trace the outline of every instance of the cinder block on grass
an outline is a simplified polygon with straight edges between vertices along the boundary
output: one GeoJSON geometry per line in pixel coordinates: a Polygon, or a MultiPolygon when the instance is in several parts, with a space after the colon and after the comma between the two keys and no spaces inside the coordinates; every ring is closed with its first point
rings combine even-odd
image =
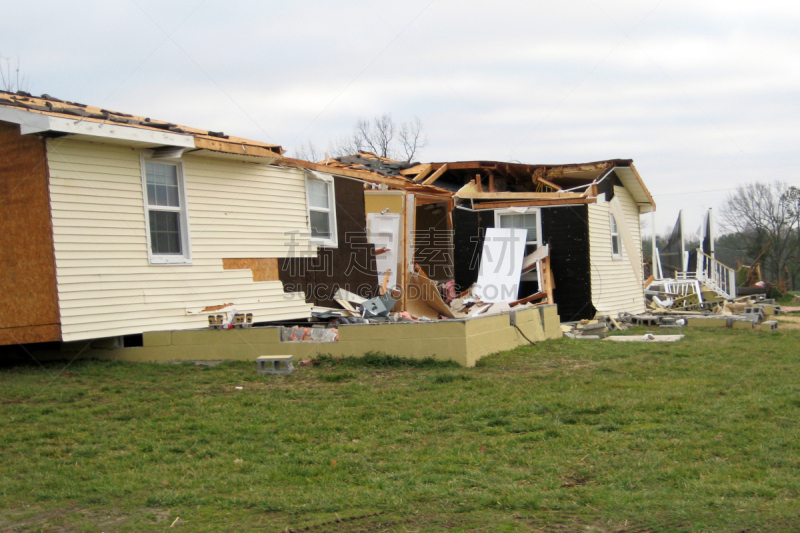
{"type": "Polygon", "coordinates": [[[775,320],[769,320],[771,321],[766,321],[761,324],[760,326],[762,331],[774,331],[778,329],[778,322],[775,320]]]}
{"type": "Polygon", "coordinates": [[[259,373],[272,374],[288,374],[292,373],[294,369],[293,362],[293,356],[289,355],[275,355],[273,356],[261,356],[256,359],[259,373]]]}
{"type": "Polygon", "coordinates": [[[734,320],[731,325],[732,329],[743,330],[750,330],[754,329],[755,323],[749,320],[734,320]]]}

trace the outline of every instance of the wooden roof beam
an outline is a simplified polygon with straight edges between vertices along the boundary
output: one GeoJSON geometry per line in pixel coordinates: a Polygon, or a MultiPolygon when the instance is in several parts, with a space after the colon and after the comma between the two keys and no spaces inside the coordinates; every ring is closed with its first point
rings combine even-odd
{"type": "Polygon", "coordinates": [[[421,166],[419,173],[417,175],[412,181],[417,182],[419,182],[423,180],[432,170],[432,165],[428,164],[426,164],[421,166]]]}
{"type": "Polygon", "coordinates": [[[431,185],[443,175],[448,169],[448,164],[444,164],[422,183],[422,185],[431,185]]]}
{"type": "Polygon", "coordinates": [[[536,207],[557,206],[587,204],[596,203],[596,198],[572,198],[561,200],[526,200],[508,201],[486,202],[476,203],[472,208],[477,210],[498,209],[513,207],[536,207]]]}

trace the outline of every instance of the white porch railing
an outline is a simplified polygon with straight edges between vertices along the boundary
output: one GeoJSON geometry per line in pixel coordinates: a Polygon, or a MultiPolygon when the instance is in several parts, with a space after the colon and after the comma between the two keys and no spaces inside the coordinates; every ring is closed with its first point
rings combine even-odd
{"type": "Polygon", "coordinates": [[[697,271],[694,273],[697,280],[723,297],[730,300],[736,298],[736,280],[735,271],[731,268],[721,263],[698,248],[697,251],[697,271]]]}

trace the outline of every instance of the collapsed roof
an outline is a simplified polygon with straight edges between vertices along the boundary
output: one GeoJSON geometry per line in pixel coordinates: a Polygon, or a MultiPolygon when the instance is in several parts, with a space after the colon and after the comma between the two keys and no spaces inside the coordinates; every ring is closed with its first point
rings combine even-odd
{"type": "Polygon", "coordinates": [[[655,210],[655,202],[630,159],[614,159],[587,163],[538,165],[492,161],[474,161],[419,163],[407,163],[396,161],[367,152],[358,153],[330,159],[324,162],[327,166],[367,171],[387,176],[400,176],[415,184],[438,187],[454,192],[456,199],[494,201],[492,207],[501,207],[503,203],[518,205],[524,201],[529,205],[563,203],[597,196],[596,185],[608,177],[615,177],[631,194],[642,213],[655,210]]]}
{"type": "Polygon", "coordinates": [[[70,136],[89,139],[103,137],[109,142],[124,142],[155,149],[183,149],[183,153],[245,159],[269,158],[273,164],[337,174],[414,192],[471,200],[493,200],[497,202],[561,202],[597,196],[592,187],[613,172],[624,187],[629,190],[642,213],[655,210],[655,203],[630,159],[616,159],[587,163],[559,165],[537,165],[492,161],[474,161],[422,163],[403,162],[365,152],[334,158],[318,163],[283,157],[282,146],[228,135],[222,132],[195,128],[63,100],[44,94],[36,98],[29,93],[0,91],[0,120],[19,124],[22,134],[41,134],[53,137],[70,136]]]}

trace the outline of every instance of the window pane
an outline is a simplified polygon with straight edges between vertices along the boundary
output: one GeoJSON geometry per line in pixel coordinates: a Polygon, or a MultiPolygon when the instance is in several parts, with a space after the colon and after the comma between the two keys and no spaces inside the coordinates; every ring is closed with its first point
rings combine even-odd
{"type": "Polygon", "coordinates": [[[533,242],[537,240],[537,213],[526,213],[524,214],[507,214],[500,215],[500,227],[505,228],[513,228],[528,229],[527,240],[529,242],[533,242]]]}
{"type": "Polygon", "coordinates": [[[315,238],[331,239],[331,231],[330,227],[329,212],[312,211],[310,213],[311,236],[315,238]]]}
{"type": "Polygon", "coordinates": [[[150,233],[151,249],[153,254],[160,255],[182,255],[180,220],[180,214],[176,212],[168,212],[151,210],[149,213],[150,233]]]}
{"type": "Polygon", "coordinates": [[[180,207],[178,188],[177,167],[173,165],[150,162],[146,162],[146,174],[148,201],[149,205],[180,207]]]}
{"type": "Polygon", "coordinates": [[[308,184],[309,206],[327,209],[330,208],[329,203],[328,183],[318,180],[309,179],[307,182],[308,184]]]}
{"type": "Polygon", "coordinates": [[[611,228],[612,234],[617,234],[618,232],[617,224],[614,216],[610,215],[611,224],[611,228]]]}
{"type": "Polygon", "coordinates": [[[619,248],[619,237],[616,235],[612,235],[612,251],[613,255],[620,255],[619,248]]]}

